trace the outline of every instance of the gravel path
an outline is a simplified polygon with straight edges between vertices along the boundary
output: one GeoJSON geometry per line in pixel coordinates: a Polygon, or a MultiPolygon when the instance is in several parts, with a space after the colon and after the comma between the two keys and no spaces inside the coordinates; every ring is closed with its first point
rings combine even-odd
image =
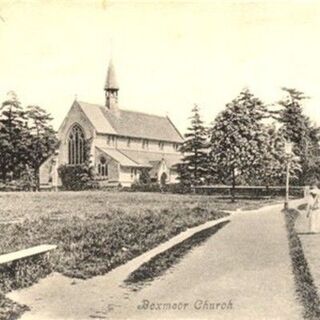
{"type": "MultiPolygon", "coordinates": [[[[121,285],[131,271],[155,254],[157,250],[164,250],[164,246],[135,259],[103,276],[87,280],[75,280],[54,274],[30,288],[12,292],[8,296],[17,302],[27,304],[32,310],[24,314],[21,320],[76,319],[167,319],[171,318],[220,319],[301,319],[301,308],[295,300],[295,289],[288,249],[288,245],[283,215],[280,213],[281,205],[248,212],[233,213],[231,222],[201,246],[194,249],[177,265],[162,277],[154,281],[139,292],[133,292],[121,285]],[[138,308],[145,299],[149,301],[148,310],[138,308]],[[150,303],[156,303],[152,306],[161,310],[150,310],[150,303]],[[181,310],[171,310],[178,307],[181,310]]],[[[175,241],[181,241],[183,237],[179,234],[175,241]]]]}

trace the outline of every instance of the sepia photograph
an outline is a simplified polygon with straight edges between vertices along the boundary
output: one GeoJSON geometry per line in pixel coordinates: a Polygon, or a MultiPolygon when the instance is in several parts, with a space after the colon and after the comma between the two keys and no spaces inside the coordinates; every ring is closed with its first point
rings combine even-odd
{"type": "Polygon", "coordinates": [[[320,1],[281,0],[0,0],[0,320],[88,320],[93,319],[178,320],[320,320],[320,1]]]}

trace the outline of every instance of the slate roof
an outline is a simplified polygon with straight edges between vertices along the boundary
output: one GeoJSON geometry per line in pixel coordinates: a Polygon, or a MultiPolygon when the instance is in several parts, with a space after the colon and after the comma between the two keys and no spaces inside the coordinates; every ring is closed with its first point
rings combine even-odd
{"type": "Polygon", "coordinates": [[[99,150],[105,153],[112,158],[117,161],[120,165],[130,167],[143,167],[138,163],[129,158],[125,155],[116,149],[107,148],[95,147],[99,150]]]}
{"type": "Polygon", "coordinates": [[[183,143],[183,138],[179,132],[168,117],[164,117],[138,112],[119,109],[119,113],[116,114],[109,110],[105,106],[76,101],[81,108],[98,133],[118,135],[128,137],[144,138],[152,140],[158,140],[179,143],[183,143]]]}
{"type": "Polygon", "coordinates": [[[95,147],[99,150],[105,153],[112,158],[117,161],[120,165],[124,166],[131,167],[149,168],[158,169],[162,159],[166,162],[166,165],[170,168],[181,161],[181,157],[179,155],[169,154],[164,154],[154,152],[140,151],[117,149],[95,147]]]}
{"type": "Polygon", "coordinates": [[[170,168],[181,161],[181,156],[178,154],[165,154],[154,152],[145,151],[127,150],[120,149],[119,151],[126,156],[135,162],[140,164],[143,165],[151,165],[152,167],[157,166],[162,159],[164,159],[168,167],[170,168]]]}

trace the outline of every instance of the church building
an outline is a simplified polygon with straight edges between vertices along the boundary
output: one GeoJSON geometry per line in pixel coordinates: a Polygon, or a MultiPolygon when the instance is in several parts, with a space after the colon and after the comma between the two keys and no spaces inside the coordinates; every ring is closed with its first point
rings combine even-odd
{"type": "Polygon", "coordinates": [[[51,181],[56,180],[58,185],[62,185],[57,173],[57,169],[61,164],[75,165],[82,164],[87,160],[86,143],[90,142],[89,158],[91,165],[95,167],[96,178],[101,186],[115,185],[128,186],[137,181],[142,170],[148,171],[152,181],[162,183],[177,183],[177,174],[175,166],[181,159],[179,147],[183,141],[182,136],[172,122],[167,116],[160,116],[123,109],[118,106],[119,88],[116,78],[115,69],[112,61],[110,61],[105,85],[105,105],[99,105],[75,100],[58,131],[58,137],[60,141],[59,150],[40,167],[40,182],[42,187],[53,185],[51,181]]]}

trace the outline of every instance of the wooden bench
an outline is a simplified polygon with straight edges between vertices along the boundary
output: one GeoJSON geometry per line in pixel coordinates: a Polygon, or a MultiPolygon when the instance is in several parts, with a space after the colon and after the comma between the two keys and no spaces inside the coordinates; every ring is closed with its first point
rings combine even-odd
{"type": "Polygon", "coordinates": [[[55,245],[39,245],[30,248],[9,253],[1,255],[0,256],[0,265],[6,264],[15,261],[22,259],[23,259],[41,254],[44,254],[53,250],[58,246],[55,245]]]}

